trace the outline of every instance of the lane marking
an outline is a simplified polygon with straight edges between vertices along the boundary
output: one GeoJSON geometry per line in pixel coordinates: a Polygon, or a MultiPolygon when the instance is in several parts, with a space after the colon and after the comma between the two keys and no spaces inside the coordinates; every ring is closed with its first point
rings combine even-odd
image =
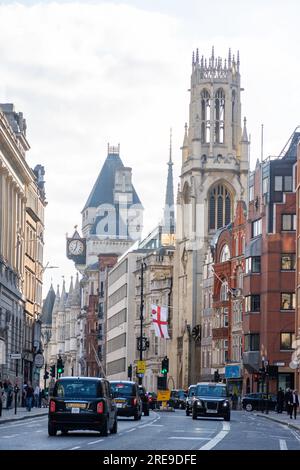
{"type": "Polygon", "coordinates": [[[133,428],[124,432],[128,433],[132,432],[136,430],[136,428],[133,428]]]}
{"type": "Polygon", "coordinates": [[[168,437],[168,439],[173,439],[178,440],[176,439],[185,440],[210,440],[210,438],[198,437],[185,437],[175,436],[171,436],[173,437],[168,437]]]}
{"type": "Polygon", "coordinates": [[[223,422],[223,429],[209,442],[200,448],[199,450],[210,450],[216,446],[222,439],[224,439],[230,430],[230,423],[226,422],[223,422]]]}
{"type": "Polygon", "coordinates": [[[35,432],[39,433],[44,432],[44,430],[36,430],[35,432]]]}
{"type": "Polygon", "coordinates": [[[5,439],[16,437],[20,435],[19,434],[16,434],[12,435],[7,435],[1,437],[5,439]]]}
{"type": "Polygon", "coordinates": [[[70,449],[71,450],[75,450],[80,448],[80,446],[76,446],[70,449]]]}
{"type": "Polygon", "coordinates": [[[164,427],[164,425],[160,424],[151,424],[148,426],[155,427],[164,427]]]}
{"type": "Polygon", "coordinates": [[[280,450],[287,450],[287,445],[285,440],[283,439],[279,439],[280,450]]]}
{"type": "Polygon", "coordinates": [[[103,439],[97,439],[99,440],[92,441],[87,443],[88,445],[92,445],[103,441],[103,439]]]}
{"type": "Polygon", "coordinates": [[[300,438],[296,431],[291,431],[291,432],[298,441],[300,441],[300,438]]]}

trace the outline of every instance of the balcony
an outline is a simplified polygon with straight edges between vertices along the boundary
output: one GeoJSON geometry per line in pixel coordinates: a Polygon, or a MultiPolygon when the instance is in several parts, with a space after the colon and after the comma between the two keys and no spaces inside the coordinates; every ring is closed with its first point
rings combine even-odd
{"type": "Polygon", "coordinates": [[[260,352],[258,351],[248,351],[243,353],[243,364],[244,366],[249,372],[258,371],[260,366],[261,361],[260,356],[260,352]]]}

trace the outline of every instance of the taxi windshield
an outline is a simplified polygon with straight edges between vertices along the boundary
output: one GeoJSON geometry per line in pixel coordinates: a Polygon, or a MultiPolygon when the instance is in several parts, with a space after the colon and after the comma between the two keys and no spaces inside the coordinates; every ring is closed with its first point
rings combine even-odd
{"type": "Polygon", "coordinates": [[[134,386],[133,384],[127,383],[115,383],[111,382],[111,387],[115,394],[115,397],[132,396],[134,396],[135,395],[134,386]]]}
{"type": "Polygon", "coordinates": [[[196,390],[196,396],[218,397],[226,397],[227,395],[226,386],[214,385],[204,385],[198,384],[196,390]]]}

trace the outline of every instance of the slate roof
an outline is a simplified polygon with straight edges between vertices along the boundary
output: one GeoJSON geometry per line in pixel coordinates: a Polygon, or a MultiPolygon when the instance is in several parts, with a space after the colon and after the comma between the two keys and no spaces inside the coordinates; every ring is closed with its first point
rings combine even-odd
{"type": "Polygon", "coordinates": [[[51,286],[46,297],[46,298],[43,303],[42,314],[41,318],[42,324],[52,325],[52,313],[55,300],[56,296],[52,284],[51,285],[51,286]]]}
{"type": "MultiPolygon", "coordinates": [[[[102,204],[109,204],[114,205],[114,198],[113,191],[115,183],[115,174],[118,169],[124,168],[124,165],[119,155],[114,153],[113,155],[109,153],[104,163],[99,175],[97,179],[86,203],[84,207],[83,211],[89,207],[97,207],[102,204]]],[[[133,186],[133,204],[142,204],[133,186]]]]}

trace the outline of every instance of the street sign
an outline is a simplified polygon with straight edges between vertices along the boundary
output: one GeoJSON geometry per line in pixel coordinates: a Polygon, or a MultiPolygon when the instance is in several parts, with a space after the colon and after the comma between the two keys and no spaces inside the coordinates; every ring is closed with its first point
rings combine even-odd
{"type": "Polygon", "coordinates": [[[146,366],[145,361],[143,361],[139,360],[138,362],[137,360],[137,373],[140,374],[145,374],[146,368],[146,366]]]}
{"type": "Polygon", "coordinates": [[[160,401],[165,402],[169,400],[170,398],[170,390],[158,390],[157,399],[157,401],[160,401]]]}
{"type": "Polygon", "coordinates": [[[42,354],[41,353],[37,353],[34,360],[34,363],[37,368],[42,368],[44,364],[44,358],[42,354]]]}
{"type": "Polygon", "coordinates": [[[10,359],[14,359],[18,360],[16,359],[21,359],[21,354],[19,353],[11,353],[10,355],[9,353],[10,359]]]}

